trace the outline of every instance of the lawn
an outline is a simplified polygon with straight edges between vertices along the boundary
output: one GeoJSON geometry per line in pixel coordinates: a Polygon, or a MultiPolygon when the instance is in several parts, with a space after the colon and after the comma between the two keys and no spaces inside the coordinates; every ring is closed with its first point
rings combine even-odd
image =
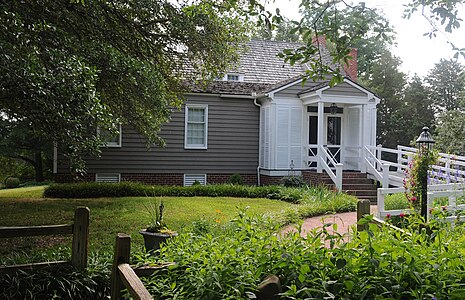
{"type": "MultiPolygon", "coordinates": [[[[155,198],[141,197],[134,197],[87,199],[45,199],[40,197],[44,187],[31,187],[7,190],[0,190],[0,226],[42,225],[51,224],[62,224],[72,222],[75,207],[83,206],[90,207],[90,251],[112,251],[115,235],[120,232],[130,234],[135,245],[142,245],[142,237],[137,233],[148,223],[148,216],[144,206],[155,198]]],[[[222,222],[229,220],[235,216],[239,208],[248,207],[251,212],[261,214],[265,213],[274,214],[279,214],[298,205],[276,200],[240,198],[176,197],[158,197],[163,200],[166,208],[165,218],[166,222],[172,229],[180,231],[194,221],[203,218],[211,221],[218,220],[222,222]]],[[[68,245],[69,239],[60,237],[52,238],[28,239],[24,242],[6,242],[0,253],[5,254],[12,250],[11,244],[27,252],[42,247],[46,248],[50,247],[55,248],[62,245],[68,245]]]]}

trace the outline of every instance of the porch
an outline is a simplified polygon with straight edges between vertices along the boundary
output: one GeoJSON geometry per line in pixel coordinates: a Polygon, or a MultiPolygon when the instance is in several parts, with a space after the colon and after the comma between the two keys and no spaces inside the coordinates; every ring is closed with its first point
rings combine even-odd
{"type": "MultiPolygon", "coordinates": [[[[367,146],[363,147],[361,164],[360,169],[360,174],[364,174],[366,178],[378,181],[383,188],[394,187],[403,187],[403,182],[406,172],[414,156],[418,150],[416,148],[397,145],[397,149],[386,148],[379,145],[377,146],[367,146]]],[[[429,186],[446,184],[465,183],[465,156],[454,155],[443,153],[439,153],[439,158],[437,164],[433,165],[429,175],[429,186]]],[[[322,172],[317,168],[313,168],[314,172],[319,173],[325,172],[332,182],[328,183],[334,185],[337,190],[348,190],[344,186],[343,178],[345,177],[344,165],[339,162],[329,147],[319,147],[321,156],[315,156],[320,159],[317,163],[321,164],[322,172]]],[[[344,149],[340,149],[337,151],[344,151],[344,149]]]]}

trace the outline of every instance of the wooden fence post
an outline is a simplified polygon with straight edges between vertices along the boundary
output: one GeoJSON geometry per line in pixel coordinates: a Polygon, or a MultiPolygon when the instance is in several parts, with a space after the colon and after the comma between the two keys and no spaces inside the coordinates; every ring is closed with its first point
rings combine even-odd
{"type": "MultiPolygon", "coordinates": [[[[361,199],[357,204],[357,223],[363,216],[371,214],[370,213],[370,201],[367,199],[361,199]]],[[[368,225],[361,225],[357,224],[357,230],[360,231],[366,230],[367,226],[368,225]]]]}
{"type": "Polygon", "coordinates": [[[115,244],[114,257],[111,276],[111,282],[110,291],[112,300],[117,300],[121,299],[121,290],[125,288],[120,276],[118,265],[124,263],[129,263],[130,257],[130,236],[122,233],[118,233],[115,244]]]}
{"type": "Polygon", "coordinates": [[[71,260],[71,264],[78,270],[82,270],[86,269],[87,265],[88,248],[89,226],[89,209],[86,207],[80,207],[76,209],[74,218],[73,231],[72,249],[71,260]]]}

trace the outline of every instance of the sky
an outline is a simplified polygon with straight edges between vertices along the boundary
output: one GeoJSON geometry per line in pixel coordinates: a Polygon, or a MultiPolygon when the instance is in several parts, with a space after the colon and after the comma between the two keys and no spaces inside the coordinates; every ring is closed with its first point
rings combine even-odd
{"type": "MultiPolygon", "coordinates": [[[[397,45],[392,46],[391,52],[402,59],[403,63],[400,70],[412,77],[415,73],[422,77],[426,76],[428,73],[441,58],[449,59],[453,57],[454,53],[450,44],[446,43],[449,41],[461,48],[465,48],[465,21],[463,21],[460,28],[453,31],[454,33],[438,32],[437,37],[431,39],[423,34],[429,31],[431,27],[427,19],[422,16],[420,11],[409,19],[403,19],[403,4],[408,1],[392,0],[365,0],[367,7],[377,8],[383,11],[385,15],[397,33],[396,38],[397,45]]],[[[301,0],[275,0],[275,2],[268,4],[267,9],[274,10],[277,6],[283,15],[291,19],[301,20],[298,11],[298,6],[301,0]]],[[[465,19],[465,6],[458,7],[462,19],[465,19]]],[[[461,58],[458,60],[465,65],[465,59],[461,58]]]]}

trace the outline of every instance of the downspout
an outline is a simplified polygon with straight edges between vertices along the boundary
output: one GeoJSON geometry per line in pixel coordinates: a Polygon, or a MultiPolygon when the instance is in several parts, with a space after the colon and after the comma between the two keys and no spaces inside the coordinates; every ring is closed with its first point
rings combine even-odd
{"type": "Polygon", "coordinates": [[[257,101],[257,94],[254,92],[251,94],[254,99],[254,105],[258,107],[259,109],[259,146],[258,157],[257,176],[257,185],[260,186],[260,169],[261,151],[262,153],[261,146],[261,138],[262,132],[261,123],[261,106],[257,101]]]}

